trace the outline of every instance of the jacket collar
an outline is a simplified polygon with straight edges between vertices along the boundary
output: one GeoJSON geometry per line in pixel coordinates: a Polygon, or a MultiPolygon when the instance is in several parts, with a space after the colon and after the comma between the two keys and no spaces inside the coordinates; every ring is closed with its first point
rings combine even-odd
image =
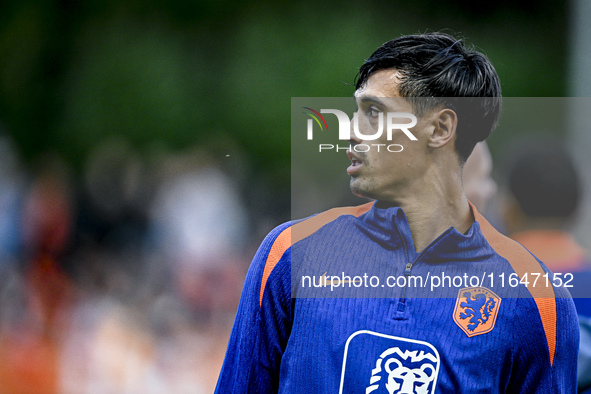
{"type": "MultiPolygon", "coordinates": [[[[481,232],[479,222],[475,220],[466,234],[459,233],[454,227],[448,228],[433,241],[420,253],[416,253],[408,220],[402,208],[394,206],[387,206],[376,201],[370,210],[364,215],[358,218],[367,226],[363,226],[372,239],[387,248],[395,249],[400,247],[404,249],[408,261],[414,261],[420,256],[421,260],[433,262],[442,261],[476,261],[480,258],[484,259],[494,253],[492,249],[481,232]]],[[[470,204],[473,215],[476,219],[481,216],[474,206],[470,204]]]]}

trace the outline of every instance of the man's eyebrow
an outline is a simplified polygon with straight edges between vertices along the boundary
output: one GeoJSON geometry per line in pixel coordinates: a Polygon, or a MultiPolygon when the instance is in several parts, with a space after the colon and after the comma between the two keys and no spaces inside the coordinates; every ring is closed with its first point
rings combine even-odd
{"type": "Polygon", "coordinates": [[[360,101],[364,103],[372,103],[385,107],[386,105],[384,102],[376,97],[372,96],[363,96],[356,98],[360,101]]]}

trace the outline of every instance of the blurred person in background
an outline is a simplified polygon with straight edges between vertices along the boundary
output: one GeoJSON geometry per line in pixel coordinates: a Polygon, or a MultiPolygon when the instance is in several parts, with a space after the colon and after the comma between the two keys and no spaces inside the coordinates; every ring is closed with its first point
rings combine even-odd
{"type": "Polygon", "coordinates": [[[50,393],[59,392],[59,355],[65,319],[63,315],[75,297],[75,289],[69,275],[65,272],[62,261],[71,240],[73,207],[72,191],[68,168],[58,155],[48,154],[39,158],[37,168],[23,195],[18,227],[22,228],[21,237],[22,249],[15,268],[6,287],[2,289],[2,303],[0,343],[0,393],[50,393]]]}
{"type": "Polygon", "coordinates": [[[570,289],[581,323],[581,343],[579,363],[579,390],[591,386],[591,370],[589,332],[591,313],[591,292],[589,288],[591,281],[591,260],[588,254],[578,243],[570,233],[582,195],[582,190],[576,168],[570,155],[559,141],[544,140],[536,136],[517,144],[514,148],[514,157],[507,169],[506,178],[506,195],[504,199],[503,215],[507,230],[512,238],[520,243],[537,256],[556,274],[561,274],[563,282],[569,281],[570,289]]]}
{"type": "Polygon", "coordinates": [[[154,193],[154,199],[149,208],[149,250],[166,268],[168,283],[165,287],[166,291],[158,296],[153,306],[153,315],[159,341],[160,363],[171,388],[177,388],[172,392],[213,392],[220,369],[240,293],[240,285],[244,279],[247,263],[242,256],[247,236],[247,214],[238,191],[236,178],[226,173],[211,153],[203,149],[193,148],[175,155],[164,155],[158,159],[157,187],[154,193]]]}
{"type": "Polygon", "coordinates": [[[468,200],[477,208],[479,212],[487,212],[488,205],[490,200],[497,192],[497,185],[492,176],[493,165],[492,156],[485,140],[477,144],[465,163],[463,171],[463,176],[464,191],[468,200]]]}
{"type": "Polygon", "coordinates": [[[136,196],[143,180],[139,171],[141,162],[136,154],[123,139],[106,139],[96,145],[86,159],[82,182],[78,183],[77,197],[79,198],[73,247],[65,261],[79,289],[79,295],[63,317],[63,337],[60,344],[59,377],[60,392],[78,394],[101,392],[129,393],[134,392],[153,393],[147,390],[150,386],[160,388],[154,357],[154,342],[146,317],[150,294],[141,247],[145,231],[145,220],[142,216],[142,205],[136,196]]]}

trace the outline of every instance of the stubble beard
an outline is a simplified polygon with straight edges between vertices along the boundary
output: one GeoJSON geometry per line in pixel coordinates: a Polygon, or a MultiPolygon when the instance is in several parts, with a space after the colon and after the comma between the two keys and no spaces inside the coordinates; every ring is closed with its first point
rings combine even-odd
{"type": "Polygon", "coordinates": [[[350,182],[350,189],[353,194],[359,197],[373,199],[372,194],[372,189],[371,180],[364,180],[357,177],[352,176],[350,182]]]}

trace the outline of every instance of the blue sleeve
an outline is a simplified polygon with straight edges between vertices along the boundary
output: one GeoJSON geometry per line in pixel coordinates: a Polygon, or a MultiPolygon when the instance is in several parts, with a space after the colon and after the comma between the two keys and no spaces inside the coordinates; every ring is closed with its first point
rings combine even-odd
{"type": "Polygon", "coordinates": [[[567,291],[560,288],[555,288],[556,298],[552,300],[556,307],[556,326],[543,325],[540,316],[543,312],[532,298],[519,299],[515,311],[516,317],[513,328],[514,342],[517,347],[514,353],[511,381],[507,388],[507,392],[532,393],[576,393],[577,367],[577,361],[579,338],[578,320],[574,304],[567,291]],[[551,344],[554,340],[554,353],[551,359],[551,344]]]}
{"type": "Polygon", "coordinates": [[[281,233],[289,227],[288,223],[276,228],[265,238],[254,258],[247,274],[225,358],[215,392],[236,394],[245,393],[277,393],[280,363],[291,330],[292,314],[290,256],[290,248],[286,249],[266,279],[262,279],[270,252],[275,253],[285,248],[272,247],[281,233]],[[261,302],[261,288],[265,289],[261,302]]]}

